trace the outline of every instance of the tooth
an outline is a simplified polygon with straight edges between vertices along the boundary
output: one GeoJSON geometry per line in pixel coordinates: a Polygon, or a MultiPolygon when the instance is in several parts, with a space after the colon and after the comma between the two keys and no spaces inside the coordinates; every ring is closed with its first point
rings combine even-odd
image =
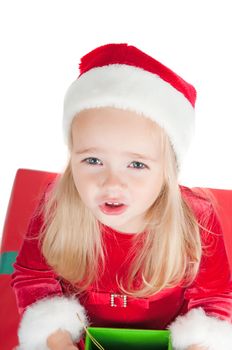
{"type": "Polygon", "coordinates": [[[118,202],[113,202],[115,203],[111,202],[105,202],[109,205],[119,206],[121,204],[118,202]]]}

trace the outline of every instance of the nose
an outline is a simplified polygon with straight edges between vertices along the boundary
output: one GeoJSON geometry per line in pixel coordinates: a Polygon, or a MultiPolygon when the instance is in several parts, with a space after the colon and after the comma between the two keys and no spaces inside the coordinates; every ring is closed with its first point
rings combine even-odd
{"type": "Polygon", "coordinates": [[[123,175],[114,170],[109,170],[104,174],[102,175],[101,186],[101,187],[106,188],[109,190],[122,189],[126,187],[125,180],[123,177],[123,175]]]}

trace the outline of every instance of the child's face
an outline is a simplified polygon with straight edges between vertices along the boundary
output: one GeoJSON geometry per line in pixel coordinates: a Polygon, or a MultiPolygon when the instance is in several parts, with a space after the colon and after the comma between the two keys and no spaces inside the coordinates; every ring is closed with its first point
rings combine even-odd
{"type": "Polygon", "coordinates": [[[75,185],[82,200],[100,222],[121,232],[130,233],[141,232],[144,228],[144,218],[147,211],[159,195],[163,182],[163,159],[160,128],[153,122],[133,112],[109,107],[84,110],[76,117],[72,126],[72,139],[71,164],[75,185]],[[119,209],[112,208],[106,205],[105,202],[117,202],[126,204],[119,209]],[[144,159],[128,153],[140,153],[148,159],[144,159]],[[93,147],[97,150],[83,151],[93,147]]]}

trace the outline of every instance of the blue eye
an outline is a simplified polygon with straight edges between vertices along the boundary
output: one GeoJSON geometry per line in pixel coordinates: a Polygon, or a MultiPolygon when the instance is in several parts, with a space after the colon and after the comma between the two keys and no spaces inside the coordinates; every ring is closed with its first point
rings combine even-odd
{"type": "Polygon", "coordinates": [[[99,161],[99,159],[92,157],[89,158],[87,158],[82,161],[82,162],[86,162],[88,164],[92,165],[99,164],[97,163],[92,160],[99,161]]]}
{"type": "Polygon", "coordinates": [[[143,169],[148,167],[143,163],[137,161],[133,161],[132,164],[136,164],[137,165],[133,168],[138,169],[143,169]]]}

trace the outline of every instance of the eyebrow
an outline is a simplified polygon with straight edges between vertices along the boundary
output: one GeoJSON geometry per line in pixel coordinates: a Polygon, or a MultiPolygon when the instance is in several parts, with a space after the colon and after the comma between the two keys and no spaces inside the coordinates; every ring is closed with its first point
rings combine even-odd
{"type": "MultiPolygon", "coordinates": [[[[81,155],[86,153],[97,152],[103,152],[103,150],[99,148],[93,147],[85,149],[84,149],[77,151],[75,151],[76,154],[81,155]]],[[[155,160],[151,158],[141,154],[133,152],[124,152],[124,155],[129,156],[131,156],[146,160],[155,161],[155,160]]]]}

